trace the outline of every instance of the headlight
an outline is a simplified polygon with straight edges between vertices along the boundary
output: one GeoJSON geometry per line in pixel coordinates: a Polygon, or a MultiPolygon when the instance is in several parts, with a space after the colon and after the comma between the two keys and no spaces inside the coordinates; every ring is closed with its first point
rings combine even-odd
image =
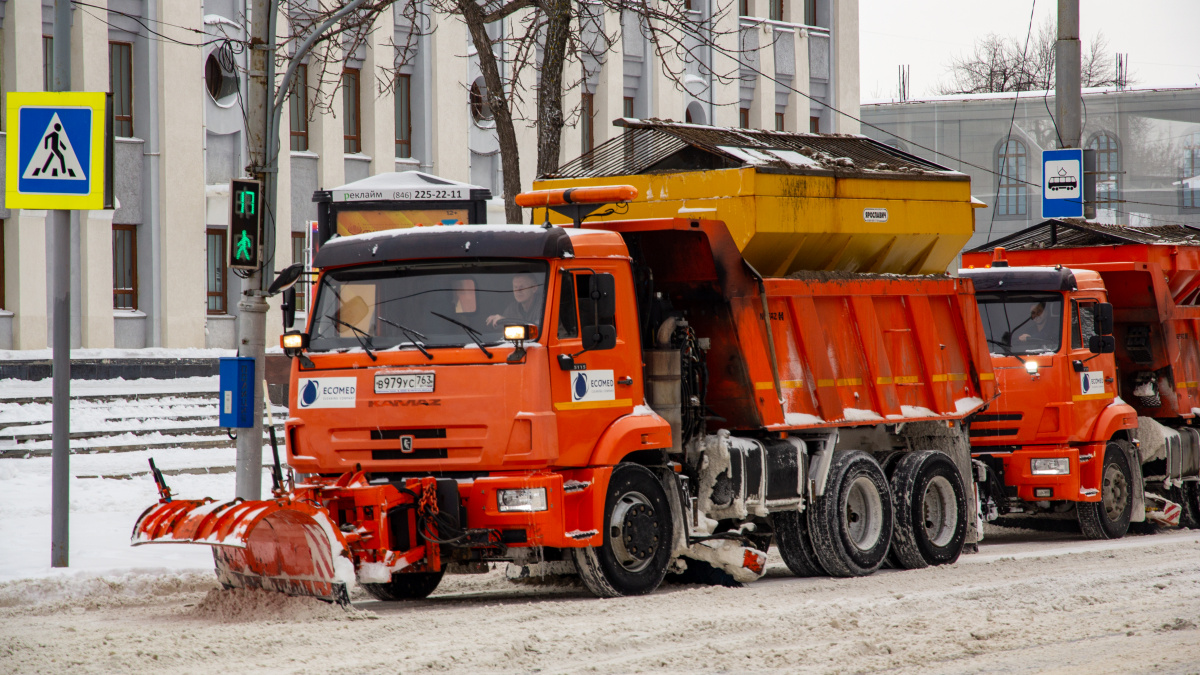
{"type": "Polygon", "coordinates": [[[1031,360],[1027,360],[1024,364],[1025,368],[1028,373],[1032,375],[1037,374],[1039,367],[1038,362],[1031,360]]]}
{"type": "Polygon", "coordinates": [[[506,325],[504,328],[504,339],[510,341],[523,341],[527,339],[527,333],[526,326],[522,325],[506,325]]]}
{"type": "Polygon", "coordinates": [[[498,507],[499,512],[538,512],[547,510],[546,488],[534,488],[532,489],[502,489],[497,491],[498,507]]]}
{"type": "Polygon", "coordinates": [[[1066,475],[1070,473],[1070,462],[1068,458],[1035,458],[1031,460],[1031,473],[1034,475],[1066,475]]]}
{"type": "Polygon", "coordinates": [[[303,333],[288,333],[281,335],[280,339],[282,348],[287,349],[301,349],[304,347],[305,337],[303,333]]]}

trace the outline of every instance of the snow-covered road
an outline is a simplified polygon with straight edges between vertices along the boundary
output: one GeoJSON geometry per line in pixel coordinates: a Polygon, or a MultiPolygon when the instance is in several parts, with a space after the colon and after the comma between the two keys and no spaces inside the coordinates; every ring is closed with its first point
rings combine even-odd
{"type": "Polygon", "coordinates": [[[962,673],[990,672],[1187,673],[1200,669],[1200,533],[1185,531],[1096,544],[1067,535],[1016,537],[950,567],[913,571],[883,571],[871,577],[845,580],[793,578],[776,558],[765,579],[739,589],[668,585],[647,597],[595,600],[578,588],[513,586],[497,570],[485,575],[448,577],[433,598],[415,603],[385,603],[358,598],[349,612],[314,600],[240,591],[216,591],[210,573],[147,573],[49,578],[0,583],[0,672],[252,673],[567,672],[833,672],[962,673]]]}

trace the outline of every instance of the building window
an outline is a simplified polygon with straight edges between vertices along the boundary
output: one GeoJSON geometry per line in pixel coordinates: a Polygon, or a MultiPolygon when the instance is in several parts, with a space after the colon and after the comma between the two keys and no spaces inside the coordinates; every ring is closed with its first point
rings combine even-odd
{"type": "Polygon", "coordinates": [[[587,168],[591,168],[592,161],[590,154],[595,147],[594,126],[594,117],[595,113],[594,104],[594,94],[588,93],[582,94],[581,111],[581,149],[582,153],[585,157],[585,164],[587,168]]]}
{"type": "Polygon", "coordinates": [[[113,95],[114,134],[118,137],[133,137],[132,67],[132,44],[122,42],[109,42],[110,56],[109,62],[110,78],[110,90],[113,95]]]}
{"type": "Polygon", "coordinates": [[[395,157],[400,158],[412,158],[412,126],[411,103],[411,77],[407,75],[399,75],[396,81],[395,94],[395,122],[396,138],[395,157]]]}
{"type": "MultiPolygon", "coordinates": [[[[293,232],[291,236],[292,254],[292,263],[304,263],[307,270],[308,265],[306,241],[306,233],[302,232],[293,232]]],[[[307,312],[307,291],[310,277],[304,276],[294,286],[296,293],[296,299],[295,304],[297,311],[303,312],[307,312]]]]}
{"type": "Polygon", "coordinates": [[[0,220],[0,308],[6,307],[5,283],[5,265],[4,234],[5,220],[0,220]]]}
{"type": "Polygon", "coordinates": [[[739,126],[742,128],[750,128],[750,108],[739,108],[739,126]]]}
{"type": "Polygon", "coordinates": [[[785,131],[785,126],[784,113],[777,112],[775,115],[775,131],[785,131]]]}
{"type": "Polygon", "coordinates": [[[207,272],[207,314],[222,315],[228,313],[227,300],[226,230],[222,228],[210,228],[206,230],[207,272]]]}
{"type": "Polygon", "coordinates": [[[343,114],[344,136],[344,154],[356,154],[362,152],[361,135],[360,81],[360,70],[356,68],[346,68],[343,75],[343,114]]]}
{"type": "Polygon", "coordinates": [[[307,85],[308,78],[307,65],[302,64],[297,67],[289,93],[290,151],[309,151],[309,118],[308,114],[307,85]]]}
{"type": "Polygon", "coordinates": [[[739,0],[739,16],[751,16],[751,0],[739,0]]]}
{"type": "Polygon", "coordinates": [[[1026,147],[1020,140],[1010,140],[998,146],[997,155],[997,172],[999,176],[996,203],[996,215],[1003,216],[1025,215],[1027,211],[1025,180],[1027,180],[1027,154],[1026,147]]]}
{"type": "Polygon", "coordinates": [[[136,225],[113,225],[113,305],[115,309],[137,310],[137,261],[136,225]]]}
{"type": "Polygon", "coordinates": [[[1096,151],[1097,170],[1096,183],[1096,205],[1098,209],[1116,209],[1119,198],[1119,176],[1120,166],[1117,141],[1115,137],[1105,132],[1101,132],[1095,135],[1089,142],[1087,147],[1096,151]]]}
{"type": "Polygon", "coordinates": [[[1180,183],[1182,204],[1183,208],[1200,208],[1200,133],[1192,133],[1184,138],[1184,158],[1182,174],[1180,183]]]}
{"type": "Polygon", "coordinates": [[[810,116],[810,133],[820,133],[820,116],[810,116]]]}
{"type": "Polygon", "coordinates": [[[469,91],[469,104],[472,117],[475,122],[482,122],[492,120],[494,116],[490,106],[487,86],[483,76],[477,78],[471,85],[469,91]]]}
{"type": "Polygon", "coordinates": [[[804,0],[804,24],[811,26],[816,26],[817,24],[816,0],[804,0]]]}
{"type": "Polygon", "coordinates": [[[784,21],[784,0],[769,0],[769,19],[776,21],[784,21]]]}
{"type": "Polygon", "coordinates": [[[53,37],[44,35],[42,43],[43,53],[43,89],[50,92],[52,89],[54,66],[53,41],[53,37]]]}

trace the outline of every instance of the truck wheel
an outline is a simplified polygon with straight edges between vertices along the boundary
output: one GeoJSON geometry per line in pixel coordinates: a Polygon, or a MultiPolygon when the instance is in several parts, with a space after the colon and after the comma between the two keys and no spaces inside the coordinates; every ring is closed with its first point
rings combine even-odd
{"type": "Polygon", "coordinates": [[[824,495],[811,506],[808,523],[816,558],[826,572],[835,577],[865,576],[875,571],[883,562],[892,539],[893,517],[892,500],[887,480],[879,464],[869,455],[859,450],[837,454],[830,468],[824,495]]]}
{"type": "Polygon", "coordinates": [[[1089,539],[1117,539],[1123,537],[1129,529],[1132,507],[1132,485],[1131,472],[1125,453],[1117,443],[1109,442],[1105,449],[1101,488],[1101,500],[1097,502],[1080,502],[1076,505],[1079,524],[1084,536],[1089,539]]]}
{"type": "Polygon", "coordinates": [[[575,562],[585,585],[596,597],[614,597],[646,594],[657,588],[665,576],[670,559],[673,537],[673,526],[671,512],[663,487],[656,476],[646,468],[635,464],[620,464],[613,470],[606,498],[604,540],[602,546],[574,549],[575,562]]]}
{"type": "Polygon", "coordinates": [[[1192,529],[1196,529],[1200,528],[1200,483],[1191,481],[1183,483],[1181,490],[1183,499],[1182,506],[1183,516],[1191,523],[1183,523],[1183,519],[1181,519],[1181,525],[1192,529]]]}
{"type": "Polygon", "coordinates": [[[928,566],[953,563],[960,555],[966,535],[968,513],[965,493],[958,469],[946,454],[938,451],[920,451],[905,455],[897,464],[891,478],[892,495],[895,501],[895,528],[888,559],[897,567],[904,569],[916,569],[928,566]]]}
{"type": "Polygon", "coordinates": [[[441,582],[445,570],[437,572],[425,573],[406,573],[402,572],[394,573],[389,583],[361,583],[365,591],[377,599],[384,601],[414,600],[423,599],[430,595],[441,582]]]}
{"type": "Polygon", "coordinates": [[[788,568],[795,576],[802,577],[825,576],[826,572],[820,565],[815,553],[808,526],[808,512],[785,511],[770,514],[780,554],[788,568]]]}

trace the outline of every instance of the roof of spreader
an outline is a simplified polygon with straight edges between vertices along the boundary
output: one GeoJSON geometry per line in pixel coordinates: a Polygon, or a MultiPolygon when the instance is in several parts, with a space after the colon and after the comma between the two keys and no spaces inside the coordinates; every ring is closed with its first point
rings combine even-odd
{"type": "Polygon", "coordinates": [[[1128,226],[1101,224],[1078,219],[1049,219],[1031,227],[971,249],[964,253],[987,253],[999,246],[1011,251],[1084,247],[1093,246],[1139,244],[1200,246],[1200,228],[1188,225],[1128,226]]]}
{"type": "Polygon", "coordinates": [[[598,177],[668,172],[752,167],[765,173],[789,173],[809,175],[870,175],[874,177],[896,176],[911,179],[934,177],[940,180],[969,180],[968,176],[863,136],[843,134],[815,134],[718,127],[649,119],[643,120],[623,118],[614,121],[614,125],[625,128],[626,132],[599,145],[590,152],[567,163],[554,172],[543,175],[539,179],[598,177]]]}

